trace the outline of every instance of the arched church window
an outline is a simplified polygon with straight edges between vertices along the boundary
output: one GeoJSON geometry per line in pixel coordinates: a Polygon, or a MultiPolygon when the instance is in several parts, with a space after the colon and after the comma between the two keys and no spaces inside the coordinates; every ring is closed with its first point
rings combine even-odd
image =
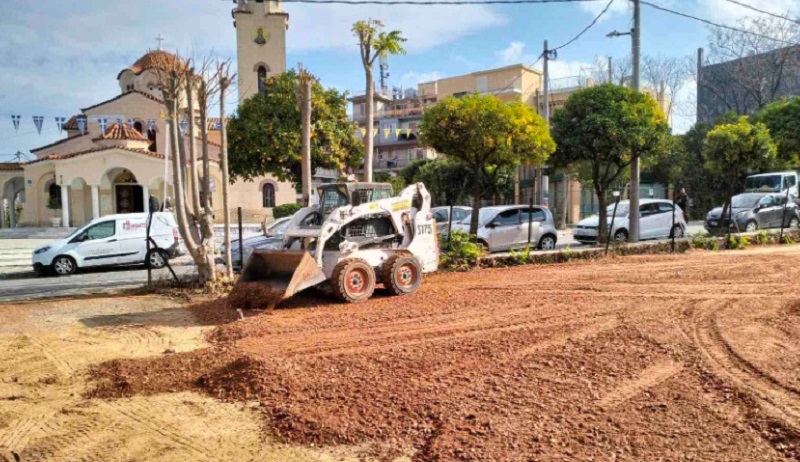
{"type": "Polygon", "coordinates": [[[133,128],[141,134],[143,131],[142,123],[140,121],[136,121],[133,125],[133,128]]]}
{"type": "Polygon", "coordinates": [[[155,128],[150,128],[147,133],[147,137],[150,142],[148,149],[151,152],[156,152],[157,150],[157,142],[156,144],[157,138],[155,128]]]}
{"type": "Polygon", "coordinates": [[[263,66],[259,66],[258,71],[257,69],[258,81],[258,87],[259,93],[263,94],[265,91],[265,86],[266,82],[267,72],[266,68],[263,66]]]}
{"type": "Polygon", "coordinates": [[[49,198],[48,203],[48,207],[55,209],[59,209],[62,207],[61,202],[61,187],[55,183],[51,183],[48,188],[48,194],[49,198]]]}
{"type": "Polygon", "coordinates": [[[269,183],[265,183],[262,188],[262,206],[265,208],[270,208],[275,207],[275,190],[274,185],[269,183]]]}

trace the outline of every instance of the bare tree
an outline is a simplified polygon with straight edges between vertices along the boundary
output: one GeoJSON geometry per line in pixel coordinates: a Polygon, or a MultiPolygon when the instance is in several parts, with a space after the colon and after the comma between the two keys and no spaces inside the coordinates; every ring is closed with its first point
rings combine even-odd
{"type": "MultiPolygon", "coordinates": [[[[167,126],[170,136],[172,156],[173,186],[178,228],[185,245],[197,268],[200,283],[217,280],[214,262],[213,220],[208,191],[204,194],[204,207],[199,216],[200,229],[191,225],[192,217],[188,210],[186,194],[185,160],[180,147],[184,142],[179,135],[179,120],[181,116],[182,97],[194,87],[197,81],[197,93],[202,124],[201,129],[203,133],[203,159],[204,167],[208,166],[207,129],[204,118],[207,111],[208,96],[212,94],[203,73],[193,78],[188,70],[191,66],[191,61],[182,59],[176,55],[176,59],[157,71],[160,86],[167,110],[167,126]]],[[[209,169],[205,168],[202,180],[204,185],[208,185],[210,176],[209,169]]],[[[192,164],[190,169],[196,169],[196,164],[192,164]]],[[[204,63],[203,69],[207,69],[208,65],[204,63]]],[[[207,186],[203,186],[197,189],[207,189],[207,186]]],[[[189,194],[193,196],[199,192],[189,194]]],[[[191,202],[195,197],[190,197],[191,202]]]]}
{"type": "Polygon", "coordinates": [[[224,225],[224,241],[226,268],[226,277],[231,278],[233,274],[231,251],[230,213],[228,187],[229,181],[228,149],[227,138],[226,115],[226,93],[230,87],[235,75],[230,73],[231,64],[230,60],[217,63],[217,75],[219,90],[220,120],[221,145],[220,158],[220,164],[222,172],[222,187],[223,203],[224,225]]]}
{"type": "Polygon", "coordinates": [[[800,91],[800,29],[800,24],[776,18],[759,17],[740,20],[738,27],[741,31],[710,27],[708,38],[709,44],[708,53],[702,63],[702,68],[698,77],[698,119],[711,122],[725,112],[733,111],[739,114],[750,114],[783,95],[800,91]]]}
{"type": "MultiPolygon", "coordinates": [[[[612,58],[611,62],[612,72],[612,82],[616,85],[627,85],[631,83],[632,69],[632,60],[630,56],[626,56],[621,58],[612,58]]],[[[597,56],[595,59],[595,64],[591,72],[591,78],[597,83],[609,83],[608,61],[608,57],[597,56]]]]}
{"type": "Polygon", "coordinates": [[[689,102],[679,100],[679,92],[691,82],[693,62],[691,56],[681,57],[672,57],[659,55],[653,56],[643,56],[642,76],[645,87],[653,91],[667,117],[668,121],[672,120],[674,107],[687,104],[689,102]]]}

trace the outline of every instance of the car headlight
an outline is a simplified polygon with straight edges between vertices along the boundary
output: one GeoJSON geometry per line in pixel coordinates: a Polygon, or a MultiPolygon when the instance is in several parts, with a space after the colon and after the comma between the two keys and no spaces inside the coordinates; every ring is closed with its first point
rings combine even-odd
{"type": "Polygon", "coordinates": [[[34,255],[38,255],[46,252],[52,248],[50,246],[46,246],[46,247],[41,248],[34,251],[34,255]]]}
{"type": "Polygon", "coordinates": [[[746,211],[739,212],[734,215],[736,217],[741,217],[747,214],[749,212],[745,210],[746,211]]]}

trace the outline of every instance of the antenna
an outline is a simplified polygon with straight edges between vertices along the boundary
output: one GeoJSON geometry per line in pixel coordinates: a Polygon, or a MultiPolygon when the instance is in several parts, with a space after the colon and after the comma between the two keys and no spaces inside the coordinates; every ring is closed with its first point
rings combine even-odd
{"type": "Polygon", "coordinates": [[[388,72],[389,66],[388,61],[388,57],[385,55],[380,55],[380,62],[379,66],[380,70],[380,75],[381,89],[384,93],[387,89],[387,85],[388,79],[390,75],[388,72]]]}

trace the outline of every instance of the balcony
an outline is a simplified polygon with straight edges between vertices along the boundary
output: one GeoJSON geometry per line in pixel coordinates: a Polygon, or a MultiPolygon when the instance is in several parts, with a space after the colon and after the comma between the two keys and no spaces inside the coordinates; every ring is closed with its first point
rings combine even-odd
{"type": "MultiPolygon", "coordinates": [[[[429,102],[427,103],[398,108],[385,109],[374,111],[374,120],[389,118],[402,118],[422,116],[424,110],[431,106],[435,105],[435,102],[429,102]]],[[[358,122],[364,122],[366,119],[366,114],[356,114],[354,113],[352,117],[353,121],[358,122]]]]}

